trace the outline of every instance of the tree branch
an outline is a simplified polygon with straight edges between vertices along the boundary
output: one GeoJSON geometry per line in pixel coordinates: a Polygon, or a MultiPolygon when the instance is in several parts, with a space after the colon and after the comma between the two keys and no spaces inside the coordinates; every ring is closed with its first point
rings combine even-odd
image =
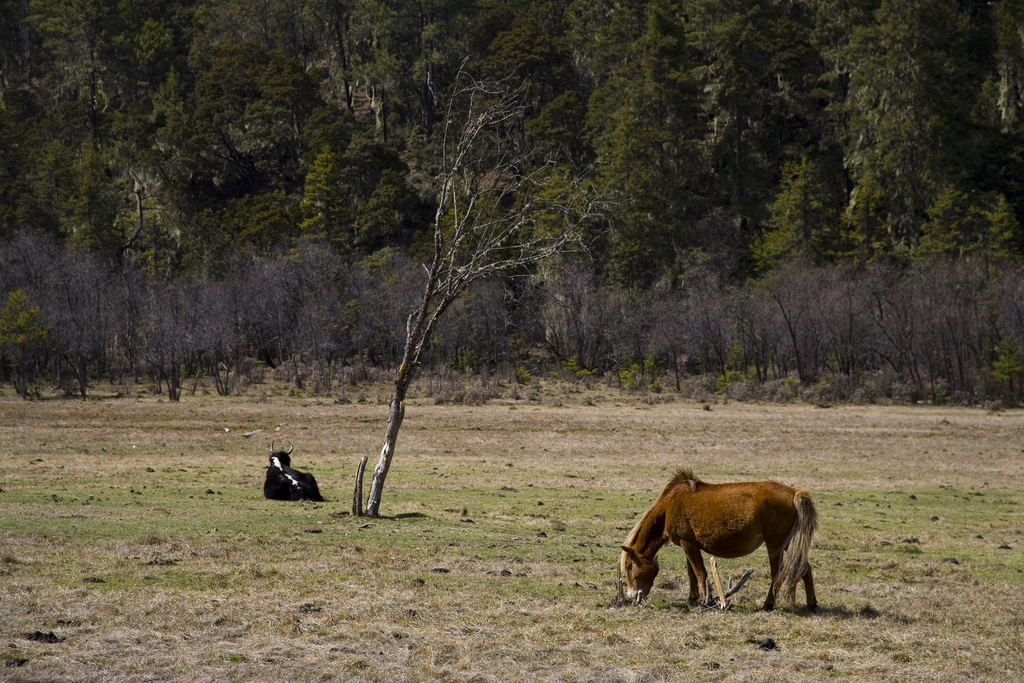
{"type": "Polygon", "coordinates": [[[711,558],[711,574],[707,577],[706,598],[705,602],[697,606],[698,610],[718,609],[725,610],[732,606],[727,599],[737,593],[754,573],[754,569],[749,569],[737,580],[730,579],[729,587],[723,591],[715,563],[714,558],[711,558]],[[712,582],[718,595],[712,595],[712,582]]]}

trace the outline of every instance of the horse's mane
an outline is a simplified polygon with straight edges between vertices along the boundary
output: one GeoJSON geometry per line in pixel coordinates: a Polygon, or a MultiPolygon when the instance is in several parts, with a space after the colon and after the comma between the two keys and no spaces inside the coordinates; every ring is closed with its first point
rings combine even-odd
{"type": "Polygon", "coordinates": [[[670,479],[663,490],[659,498],[665,496],[677,485],[686,481],[692,481],[695,483],[703,483],[699,478],[695,477],[691,468],[679,468],[674,475],[670,479]]]}
{"type": "Polygon", "coordinates": [[[626,540],[625,545],[633,547],[640,529],[651,513],[657,506],[657,501],[664,497],[674,488],[681,483],[692,480],[695,484],[703,482],[695,476],[691,468],[679,468],[669,480],[659,497],[645,512],[630,532],[626,540]]]}

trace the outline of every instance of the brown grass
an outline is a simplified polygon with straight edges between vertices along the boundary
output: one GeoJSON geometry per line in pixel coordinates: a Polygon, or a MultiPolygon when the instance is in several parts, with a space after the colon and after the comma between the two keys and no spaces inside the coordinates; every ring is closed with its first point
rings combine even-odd
{"type": "Polygon", "coordinates": [[[530,399],[499,399],[481,406],[440,405],[423,395],[410,401],[379,521],[347,517],[355,466],[363,453],[375,460],[384,426],[386,388],[349,389],[350,403],[280,394],[261,399],[186,396],[177,404],[146,396],[103,400],[0,401],[0,654],[28,662],[0,669],[2,681],[617,681],[1020,680],[1024,677],[1024,518],[1024,413],[923,406],[855,406],[824,409],[804,405],[722,404],[643,400],[598,389],[548,384],[529,387],[530,399]],[[768,614],[757,611],[768,587],[765,551],[718,564],[724,579],[757,569],[730,611],[698,613],[685,606],[686,567],[680,550],[668,547],[650,603],[641,608],[611,608],[618,543],[677,466],[688,466],[707,481],[774,479],[813,489],[822,527],[812,554],[821,611],[809,616],[798,603],[768,614]],[[317,475],[326,504],[265,502],[260,488],[271,440],[294,443],[293,464],[317,475]],[[58,644],[25,638],[36,630],[63,638],[58,644]],[[779,643],[774,652],[757,649],[766,636],[779,643]]]}

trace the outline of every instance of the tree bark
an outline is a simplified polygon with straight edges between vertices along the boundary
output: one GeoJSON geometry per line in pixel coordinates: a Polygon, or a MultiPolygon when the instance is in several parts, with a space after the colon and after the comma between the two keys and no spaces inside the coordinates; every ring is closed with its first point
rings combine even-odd
{"type": "Polygon", "coordinates": [[[395,391],[391,401],[388,422],[385,433],[384,443],[379,460],[375,468],[366,508],[366,515],[372,517],[378,517],[382,497],[384,482],[388,473],[395,450],[398,434],[404,419],[405,409],[404,402],[413,373],[407,364],[403,364],[400,369],[395,381],[395,391]]]}

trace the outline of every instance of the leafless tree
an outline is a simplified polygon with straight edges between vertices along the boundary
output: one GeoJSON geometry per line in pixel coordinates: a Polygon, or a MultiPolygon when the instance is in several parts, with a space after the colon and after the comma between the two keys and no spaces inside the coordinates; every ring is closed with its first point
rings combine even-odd
{"type": "Polygon", "coordinates": [[[142,355],[142,333],[148,296],[145,273],[139,266],[127,262],[112,284],[112,301],[116,323],[116,330],[111,341],[111,352],[114,357],[112,372],[112,381],[126,374],[137,383],[139,379],[140,363],[142,355]]]}
{"type": "Polygon", "coordinates": [[[402,351],[398,340],[404,338],[408,316],[409,301],[418,301],[425,275],[422,267],[399,252],[379,255],[353,264],[348,273],[348,301],[339,323],[349,327],[354,347],[363,354],[361,361],[376,367],[397,369],[402,351]]]}
{"type": "Polygon", "coordinates": [[[540,279],[543,292],[542,304],[536,313],[544,329],[540,331],[546,345],[560,361],[574,360],[583,369],[596,370],[612,357],[611,333],[613,312],[608,304],[608,297],[602,295],[600,283],[593,264],[586,259],[566,259],[556,268],[549,269],[540,279]]]}
{"type": "Polygon", "coordinates": [[[101,364],[113,326],[108,273],[94,256],[84,251],[67,251],[52,272],[48,288],[45,319],[50,326],[57,351],[74,374],[80,396],[86,398],[89,368],[101,364]]]}
{"type": "Polygon", "coordinates": [[[783,327],[778,308],[762,289],[747,285],[737,291],[733,301],[736,333],[742,347],[745,361],[749,365],[753,366],[755,375],[760,382],[768,381],[773,367],[775,380],[785,374],[779,362],[780,350],[784,344],[783,327]]]}
{"type": "Polygon", "coordinates": [[[229,283],[236,296],[236,303],[242,332],[256,358],[267,363],[272,368],[291,355],[291,334],[295,327],[295,312],[287,292],[287,282],[291,275],[287,261],[280,258],[264,257],[260,258],[240,258],[232,266],[229,283]]]}
{"type": "MultiPolygon", "coordinates": [[[[549,258],[578,240],[582,226],[594,216],[594,199],[576,176],[552,164],[532,162],[522,144],[525,85],[502,82],[481,82],[463,70],[457,75],[440,142],[440,168],[437,178],[437,202],[430,259],[425,265],[426,278],[418,306],[408,315],[402,360],[397,370],[382,450],[373,475],[365,514],[378,517],[385,479],[388,473],[405,412],[404,399],[440,317],[473,282],[514,271],[523,272],[531,265],[549,258]]],[[[353,514],[361,514],[361,486],[365,457],[359,467],[353,501],[353,514]]]]}
{"type": "Polygon", "coordinates": [[[41,292],[50,280],[62,257],[62,250],[53,239],[40,230],[26,229],[19,232],[14,238],[0,246],[0,291],[5,292],[21,289],[31,293],[41,292]]]}
{"type": "Polygon", "coordinates": [[[873,344],[873,329],[870,311],[869,287],[863,283],[870,280],[872,273],[863,274],[850,267],[836,267],[827,270],[825,284],[828,294],[821,297],[818,310],[826,336],[831,342],[827,359],[827,366],[831,373],[853,378],[870,367],[873,344]]]}
{"type": "Polygon", "coordinates": [[[1005,364],[1000,368],[1007,383],[1008,397],[1011,404],[1016,404],[1022,383],[1020,379],[1024,372],[1021,366],[1024,362],[1024,273],[1018,265],[1009,269],[1002,275],[1000,283],[1000,295],[999,328],[1000,340],[996,342],[998,355],[997,361],[1005,364]]]}
{"type": "MultiPolygon", "coordinates": [[[[614,296],[608,297],[614,306],[613,327],[611,332],[613,351],[616,363],[620,369],[619,378],[623,377],[621,370],[636,365],[642,377],[655,372],[655,367],[648,367],[647,362],[653,349],[654,311],[654,291],[642,291],[632,289],[617,291],[614,296]]],[[[646,378],[648,384],[657,377],[655,374],[646,378]]]]}
{"type": "Polygon", "coordinates": [[[932,268],[921,281],[925,289],[920,293],[925,303],[928,346],[928,362],[933,398],[940,398],[936,380],[940,377],[961,402],[970,403],[976,399],[977,373],[983,362],[983,329],[995,315],[986,309],[988,284],[983,263],[966,260],[959,260],[947,266],[943,265],[932,268]]]}
{"type": "Polygon", "coordinates": [[[243,348],[239,327],[238,302],[229,283],[225,281],[209,283],[197,291],[199,298],[197,319],[201,322],[195,331],[197,350],[199,357],[198,368],[193,386],[193,395],[204,371],[213,379],[217,393],[222,396],[232,395],[238,376],[237,367],[242,358],[243,348]]]}
{"type": "Polygon", "coordinates": [[[440,321],[435,334],[433,347],[437,350],[425,364],[441,359],[463,370],[484,372],[506,357],[508,336],[505,302],[506,294],[505,279],[494,278],[474,283],[465,294],[452,304],[444,320],[440,321]]]}
{"type": "Polygon", "coordinates": [[[902,380],[912,385],[916,394],[924,390],[924,375],[920,353],[927,345],[927,337],[924,332],[922,302],[917,283],[907,280],[899,280],[889,272],[878,272],[868,284],[874,332],[874,353],[902,380]]]}
{"type": "Polygon", "coordinates": [[[728,368],[728,352],[735,339],[731,317],[732,295],[726,290],[701,288],[692,292],[685,303],[685,307],[680,313],[684,320],[688,345],[694,354],[702,363],[704,372],[714,371],[724,376],[728,368]]]}
{"type": "Polygon", "coordinates": [[[680,361],[685,361],[686,341],[686,325],[680,314],[684,307],[683,294],[673,289],[664,293],[656,303],[654,313],[654,328],[652,334],[655,352],[661,357],[666,359],[672,371],[674,379],[674,387],[677,392],[681,390],[682,367],[680,361]]]}
{"type": "Polygon", "coordinates": [[[150,283],[149,307],[145,315],[143,329],[143,354],[157,375],[158,386],[161,381],[166,380],[169,400],[177,402],[180,398],[182,385],[182,372],[186,364],[194,364],[199,352],[199,331],[202,326],[200,300],[202,284],[182,279],[175,282],[166,282],[153,279],[150,283]]]}
{"type": "Polygon", "coordinates": [[[1009,269],[1004,273],[1000,282],[1000,299],[1002,303],[1002,324],[1007,331],[1018,339],[1024,340],[1024,268],[1018,266],[1009,269]]]}
{"type": "Polygon", "coordinates": [[[830,313],[832,304],[822,295],[829,293],[829,271],[798,261],[779,268],[766,276],[762,283],[765,292],[778,308],[800,380],[804,385],[815,382],[823,370],[833,339],[829,327],[823,321],[830,313]]]}

